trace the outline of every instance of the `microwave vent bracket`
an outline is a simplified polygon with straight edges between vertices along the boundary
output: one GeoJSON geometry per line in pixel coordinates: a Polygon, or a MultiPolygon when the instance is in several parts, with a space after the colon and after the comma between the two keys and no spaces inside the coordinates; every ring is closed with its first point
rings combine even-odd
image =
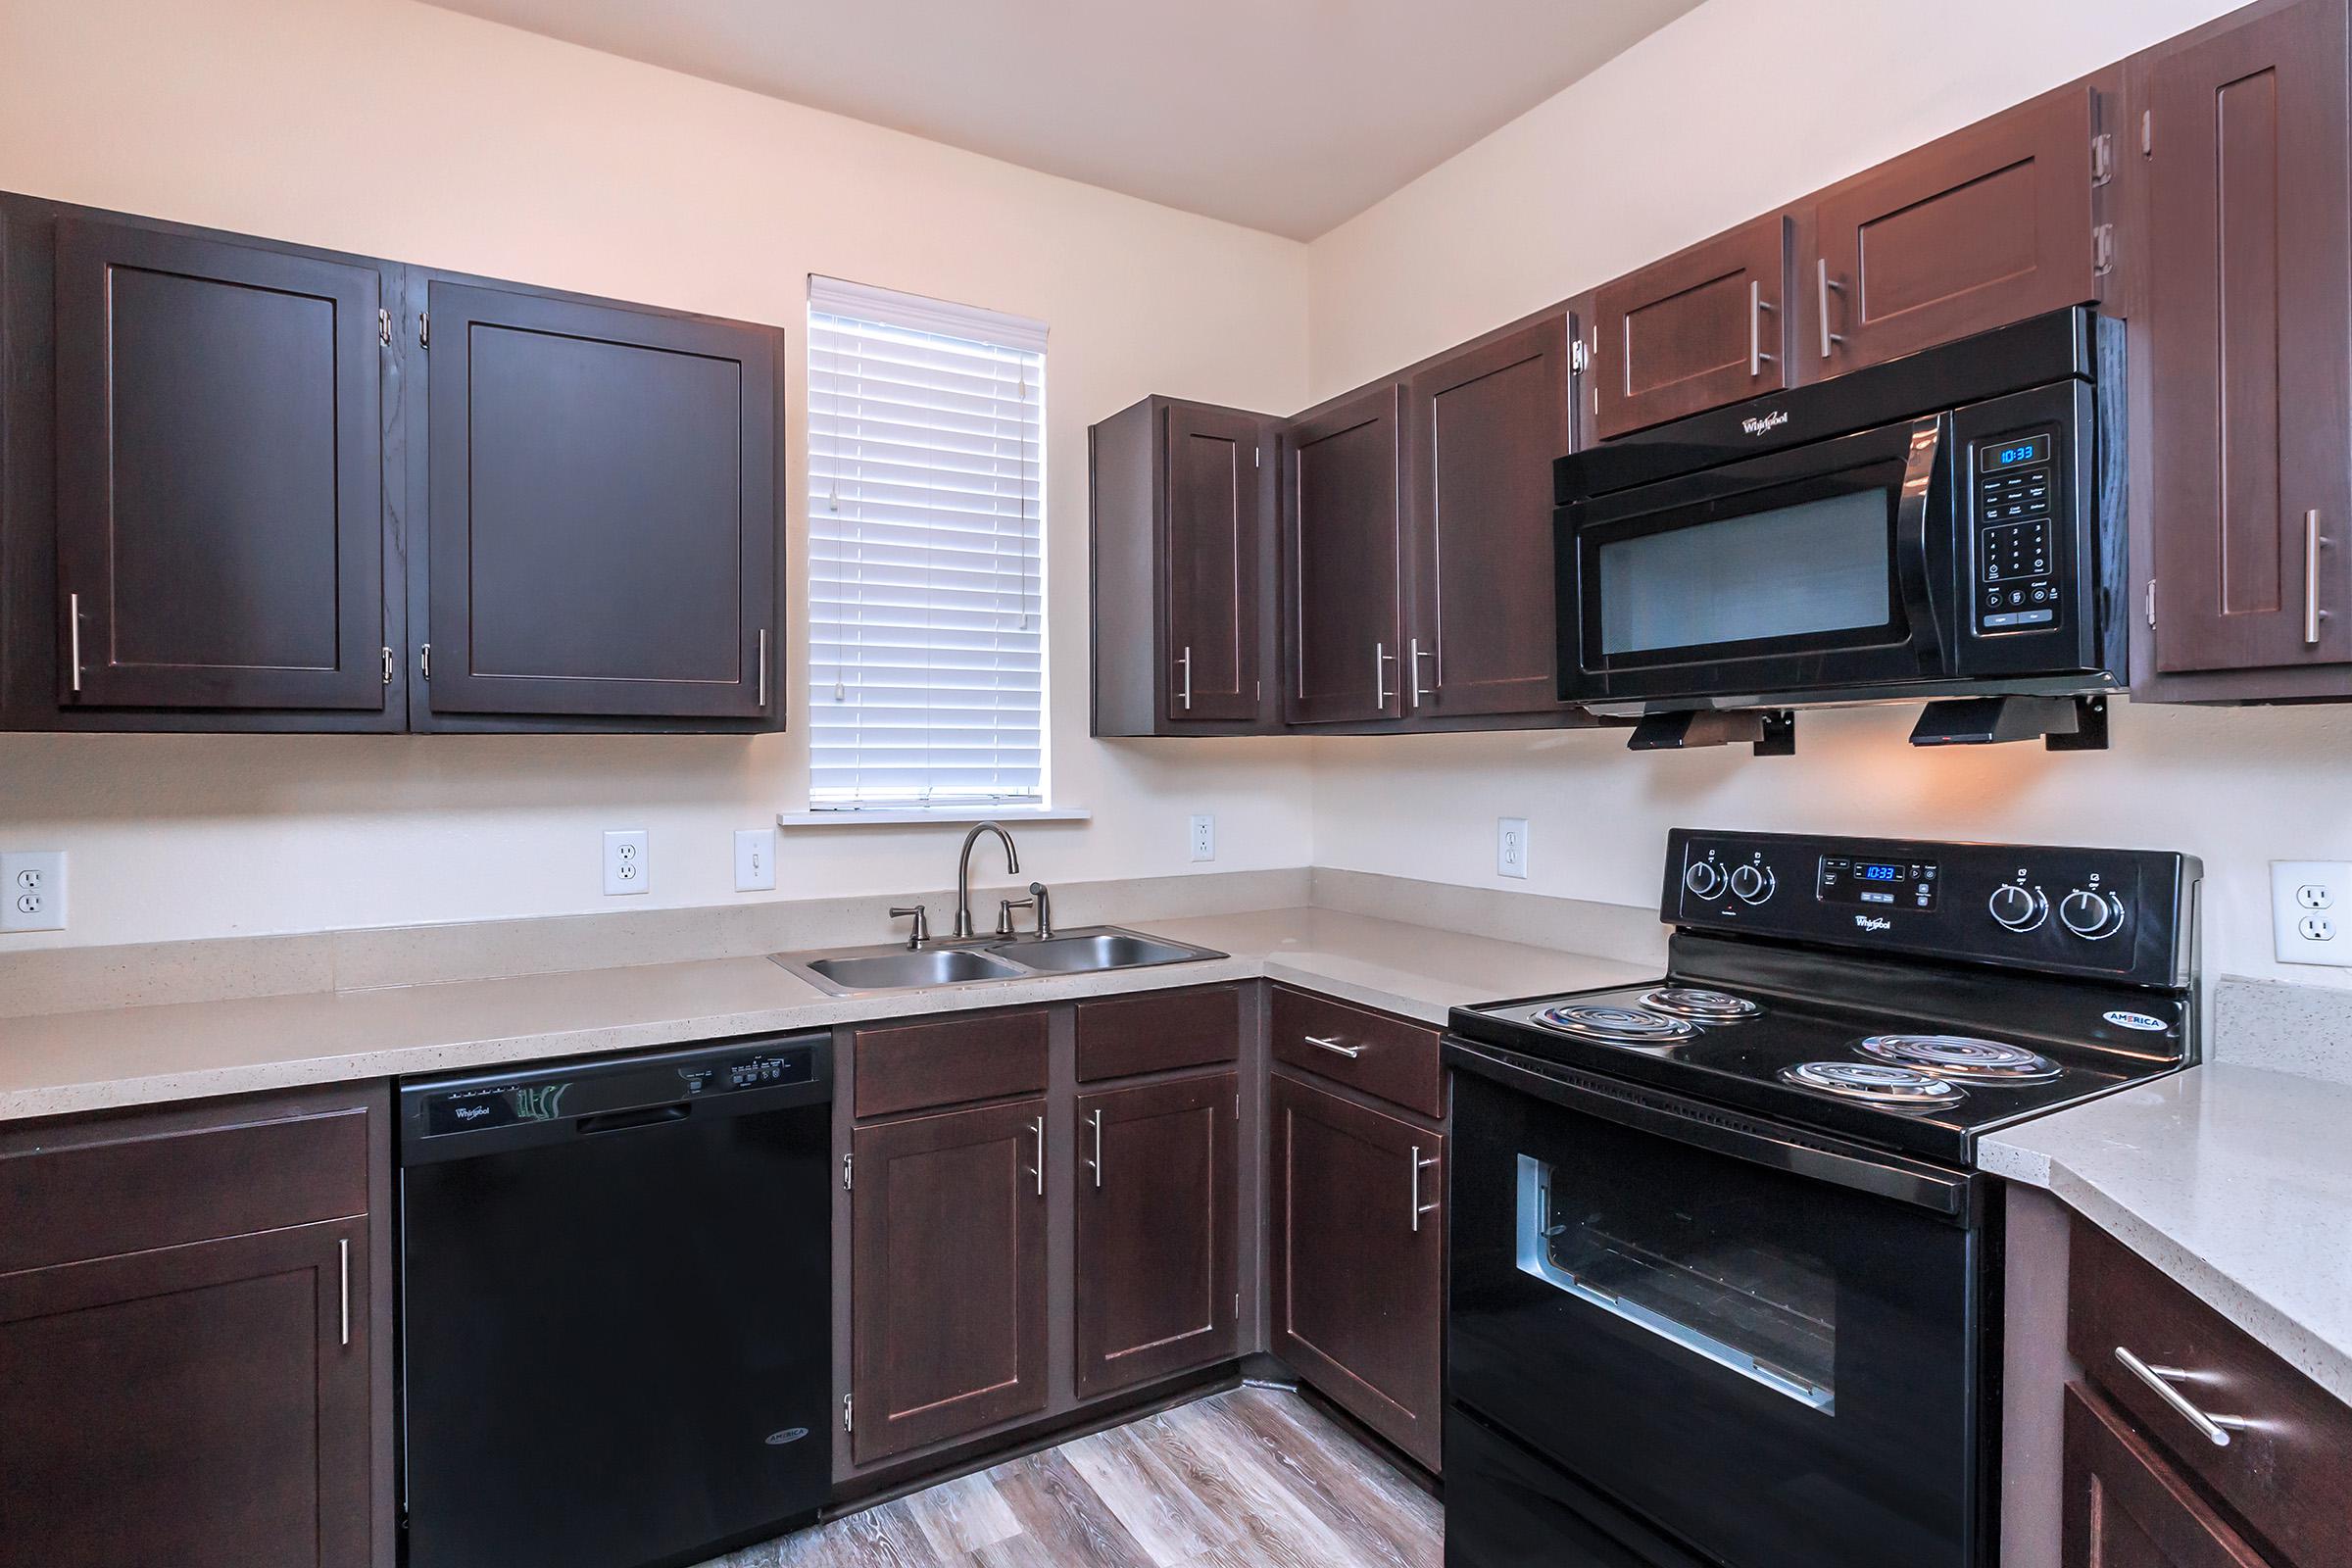
{"type": "Polygon", "coordinates": [[[1630,751],[1692,749],[1735,744],[1750,744],[1756,757],[1794,755],[1794,715],[1789,710],[1693,710],[1647,714],[1640,719],[1626,742],[1630,751]]]}
{"type": "Polygon", "coordinates": [[[1950,699],[1927,704],[1909,738],[1913,746],[2000,744],[2040,739],[2049,751],[2103,751],[2108,749],[2108,710],[2104,696],[2061,697],[2011,694],[1998,696],[1950,699]]]}

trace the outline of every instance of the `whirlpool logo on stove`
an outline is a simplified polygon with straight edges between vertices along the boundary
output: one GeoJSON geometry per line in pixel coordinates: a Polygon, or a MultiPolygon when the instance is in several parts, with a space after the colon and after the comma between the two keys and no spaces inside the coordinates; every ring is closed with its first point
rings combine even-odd
{"type": "Polygon", "coordinates": [[[1760,436],[1789,422],[1789,414],[1785,410],[1779,410],[1760,416],[1750,416],[1742,419],[1740,428],[1751,436],[1760,436]]]}
{"type": "Polygon", "coordinates": [[[1891,920],[1884,916],[1857,914],[1853,917],[1856,927],[1864,931],[1889,931],[1893,928],[1891,920]]]}

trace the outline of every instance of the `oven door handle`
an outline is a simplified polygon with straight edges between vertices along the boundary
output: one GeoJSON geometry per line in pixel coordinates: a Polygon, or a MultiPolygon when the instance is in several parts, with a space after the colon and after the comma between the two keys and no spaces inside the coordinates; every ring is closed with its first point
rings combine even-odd
{"type": "Polygon", "coordinates": [[[1947,418],[1940,415],[1919,419],[1912,427],[1897,507],[1895,548],[1898,584],[1912,631],[1912,639],[1924,666],[1944,662],[1944,642],[1930,564],[1930,541],[1936,474],[1947,418]]]}
{"type": "Polygon", "coordinates": [[[1976,1184],[1970,1176],[1809,1134],[1778,1128],[1760,1119],[1647,1087],[1620,1086],[1569,1069],[1549,1069],[1494,1049],[1449,1037],[1446,1053],[1451,1065],[1560,1106],[1695,1148],[1922,1208],[1961,1225],[1974,1222],[1976,1184]]]}

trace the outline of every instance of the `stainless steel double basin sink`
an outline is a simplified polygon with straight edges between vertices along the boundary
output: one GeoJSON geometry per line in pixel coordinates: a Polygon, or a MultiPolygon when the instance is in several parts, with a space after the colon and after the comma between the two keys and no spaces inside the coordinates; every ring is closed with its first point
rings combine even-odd
{"type": "Polygon", "coordinates": [[[1060,974],[1102,972],[1224,957],[1226,954],[1113,927],[1089,927],[1045,937],[1015,937],[909,949],[905,943],[773,955],[771,960],[830,995],[843,996],[882,991],[922,989],[1060,974]]]}

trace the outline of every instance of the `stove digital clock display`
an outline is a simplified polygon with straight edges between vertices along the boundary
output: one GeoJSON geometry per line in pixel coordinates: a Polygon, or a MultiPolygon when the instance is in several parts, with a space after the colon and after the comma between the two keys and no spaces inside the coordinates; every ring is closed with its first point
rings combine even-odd
{"type": "Polygon", "coordinates": [[[1820,861],[1816,895],[1823,902],[1926,911],[1936,907],[1938,865],[1935,862],[1890,862],[1825,857],[1820,861]]]}

